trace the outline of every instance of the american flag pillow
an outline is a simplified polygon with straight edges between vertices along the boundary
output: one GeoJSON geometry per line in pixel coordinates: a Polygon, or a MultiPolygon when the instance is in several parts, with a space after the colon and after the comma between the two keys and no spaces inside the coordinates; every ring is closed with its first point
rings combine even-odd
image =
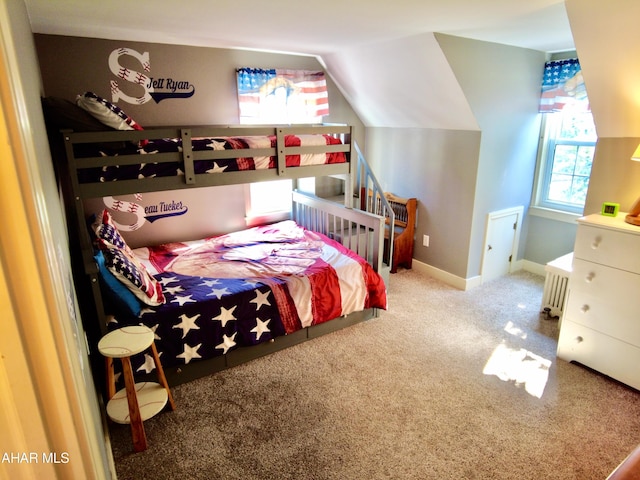
{"type": "Polygon", "coordinates": [[[148,305],[155,306],[165,303],[165,298],[163,294],[161,284],[153,277],[133,254],[124,249],[108,244],[102,240],[99,240],[100,248],[103,252],[107,269],[119,280],[141,301],[148,305]]]}
{"type": "Polygon", "coordinates": [[[102,213],[101,220],[98,224],[95,229],[96,236],[108,244],[121,249],[124,249],[127,253],[132,255],[132,253],[126,242],[116,227],[108,210],[104,209],[102,213]]]}

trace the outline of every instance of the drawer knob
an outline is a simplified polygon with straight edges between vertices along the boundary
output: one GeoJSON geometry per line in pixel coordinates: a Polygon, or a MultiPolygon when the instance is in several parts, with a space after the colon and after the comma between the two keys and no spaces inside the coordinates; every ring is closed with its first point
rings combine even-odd
{"type": "Polygon", "coordinates": [[[587,313],[590,309],[589,305],[586,304],[582,306],[581,310],[583,313],[587,313]]]}
{"type": "Polygon", "coordinates": [[[595,273],[593,272],[589,272],[586,277],[585,280],[587,283],[591,283],[595,277],[595,273]]]}
{"type": "Polygon", "coordinates": [[[591,246],[592,249],[597,249],[600,245],[601,241],[601,237],[596,237],[592,243],[591,246]]]}
{"type": "Polygon", "coordinates": [[[575,342],[578,343],[582,343],[584,340],[582,336],[578,336],[575,338],[575,342]]]}

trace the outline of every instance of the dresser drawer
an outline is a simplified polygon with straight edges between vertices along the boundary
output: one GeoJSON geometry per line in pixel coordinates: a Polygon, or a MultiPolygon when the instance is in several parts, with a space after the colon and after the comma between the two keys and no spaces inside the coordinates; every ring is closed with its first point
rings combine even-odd
{"type": "Polygon", "coordinates": [[[590,294],[601,296],[602,299],[613,303],[624,302],[626,298],[628,303],[635,303],[627,300],[640,295],[640,275],[638,274],[587,261],[580,259],[574,259],[570,276],[570,288],[576,290],[590,294]]]}
{"type": "Polygon", "coordinates": [[[606,302],[596,296],[584,294],[571,289],[569,296],[569,301],[564,313],[562,328],[564,328],[564,319],[571,321],[607,335],[640,347],[640,319],[633,315],[634,310],[627,304],[606,302]]]}
{"type": "Polygon", "coordinates": [[[558,357],[567,361],[575,361],[592,368],[637,389],[640,389],[640,348],[631,345],[570,321],[563,319],[557,353],[558,357]]]}
{"type": "Polygon", "coordinates": [[[578,258],[637,273],[640,273],[640,256],[638,252],[639,236],[630,233],[595,227],[589,225],[581,224],[578,226],[574,254],[574,258],[578,258]]]}

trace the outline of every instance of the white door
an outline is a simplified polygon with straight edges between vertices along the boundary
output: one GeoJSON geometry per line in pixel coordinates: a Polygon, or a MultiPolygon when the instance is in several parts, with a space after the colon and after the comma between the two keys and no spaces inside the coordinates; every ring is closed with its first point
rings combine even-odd
{"type": "Polygon", "coordinates": [[[522,207],[490,213],[488,217],[487,228],[482,267],[482,282],[486,282],[504,275],[511,271],[511,267],[517,253],[517,246],[522,214],[522,207]]]}

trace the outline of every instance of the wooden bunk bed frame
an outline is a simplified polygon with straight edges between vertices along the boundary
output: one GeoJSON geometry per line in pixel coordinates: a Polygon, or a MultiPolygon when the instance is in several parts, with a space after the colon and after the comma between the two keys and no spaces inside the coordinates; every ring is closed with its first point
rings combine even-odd
{"type": "MultiPolygon", "coordinates": [[[[78,276],[88,278],[91,294],[85,284],[84,294],[92,297],[91,305],[82,310],[84,316],[94,317],[97,321],[84,326],[89,336],[90,353],[96,353],[97,340],[107,332],[107,322],[97,266],[94,260],[94,245],[88,228],[84,204],[86,199],[158,191],[162,191],[248,183],[273,180],[325,176],[337,177],[345,181],[345,200],[343,204],[294,191],[292,219],[305,228],[322,233],[341,242],[344,246],[367,260],[377,272],[381,272],[384,240],[385,217],[350,208],[351,178],[352,127],[343,125],[319,126],[267,127],[227,126],[171,127],[137,131],[73,132],[65,129],[62,133],[67,162],[58,162],[58,175],[67,208],[70,242],[81,254],[81,259],[76,253],[76,282],[82,281],[78,276]],[[181,152],[153,154],[153,162],[180,162],[184,175],[103,182],[80,183],[78,172],[85,168],[140,164],[140,155],[99,156],[77,158],[74,148],[79,145],[115,142],[134,142],[161,138],[181,138],[183,147],[181,152]],[[199,174],[194,173],[194,161],[227,158],[239,158],[248,156],[276,156],[276,168],[271,169],[199,174]],[[198,137],[276,136],[275,148],[195,151],[191,149],[191,139],[198,137]],[[285,161],[286,155],[344,152],[347,162],[321,165],[287,167],[285,161]],[[285,135],[322,134],[341,137],[341,145],[285,147],[284,139],[285,135]]],[[[300,330],[265,343],[233,350],[224,355],[165,370],[169,384],[176,385],[224,369],[377,316],[377,309],[369,309],[300,330]]]]}

